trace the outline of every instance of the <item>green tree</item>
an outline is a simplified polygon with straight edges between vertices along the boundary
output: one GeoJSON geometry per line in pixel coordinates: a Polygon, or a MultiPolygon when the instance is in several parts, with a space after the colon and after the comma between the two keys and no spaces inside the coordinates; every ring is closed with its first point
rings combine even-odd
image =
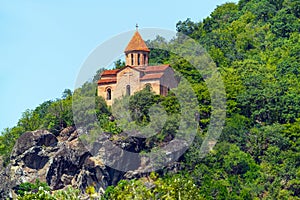
{"type": "Polygon", "coordinates": [[[120,59],[118,59],[118,60],[114,62],[114,66],[115,64],[114,69],[120,69],[124,67],[125,65],[125,61],[123,61],[120,59]]]}
{"type": "Polygon", "coordinates": [[[39,128],[41,128],[41,119],[37,112],[35,112],[32,110],[27,109],[25,112],[24,111],[21,118],[18,122],[18,126],[22,127],[27,131],[33,131],[39,128]]]}

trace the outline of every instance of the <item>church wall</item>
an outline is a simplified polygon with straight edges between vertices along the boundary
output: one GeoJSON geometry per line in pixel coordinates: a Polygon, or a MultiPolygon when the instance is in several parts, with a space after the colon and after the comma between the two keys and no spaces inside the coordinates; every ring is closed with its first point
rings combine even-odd
{"type": "Polygon", "coordinates": [[[155,80],[147,80],[141,81],[140,91],[141,90],[144,88],[145,88],[146,84],[151,84],[152,90],[154,92],[157,94],[160,94],[160,80],[159,79],[155,80]]]}
{"type": "Polygon", "coordinates": [[[114,100],[126,95],[126,86],[130,84],[130,95],[132,95],[136,92],[141,90],[145,88],[146,84],[151,84],[152,90],[157,94],[163,95],[167,95],[168,91],[168,89],[175,88],[178,84],[174,76],[174,72],[173,69],[169,68],[165,71],[163,76],[159,79],[147,80],[140,80],[140,74],[141,72],[136,70],[129,67],[127,67],[119,72],[117,75],[117,83],[115,84],[107,84],[98,86],[98,96],[102,96],[106,101],[108,105],[112,105],[112,104],[114,100]],[[111,96],[111,100],[107,100],[107,92],[106,92],[108,87],[112,90],[111,96]]]}
{"type": "Polygon", "coordinates": [[[176,88],[178,85],[178,83],[174,76],[174,72],[173,69],[169,68],[165,71],[165,72],[162,78],[161,79],[161,85],[164,87],[172,89],[170,88],[176,88]]]}
{"type": "Polygon", "coordinates": [[[107,105],[111,106],[113,102],[114,97],[114,93],[116,89],[116,84],[106,84],[104,85],[98,85],[98,96],[100,96],[104,98],[107,103],[107,105]],[[107,89],[110,88],[111,90],[111,100],[107,100],[107,89]]]}
{"type": "Polygon", "coordinates": [[[117,74],[117,80],[116,89],[114,93],[114,99],[119,98],[126,95],[126,86],[129,85],[130,85],[130,93],[131,95],[135,93],[134,92],[138,91],[140,87],[140,72],[129,67],[128,67],[124,69],[117,74]]]}

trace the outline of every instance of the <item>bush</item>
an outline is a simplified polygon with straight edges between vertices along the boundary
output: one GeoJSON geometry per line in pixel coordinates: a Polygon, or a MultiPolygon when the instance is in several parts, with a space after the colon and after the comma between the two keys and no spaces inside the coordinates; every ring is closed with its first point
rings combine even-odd
{"type": "Polygon", "coordinates": [[[50,187],[47,184],[47,183],[40,182],[38,178],[35,183],[26,182],[21,184],[17,187],[17,193],[19,196],[23,196],[27,193],[35,193],[39,191],[39,190],[50,191],[50,187]]]}

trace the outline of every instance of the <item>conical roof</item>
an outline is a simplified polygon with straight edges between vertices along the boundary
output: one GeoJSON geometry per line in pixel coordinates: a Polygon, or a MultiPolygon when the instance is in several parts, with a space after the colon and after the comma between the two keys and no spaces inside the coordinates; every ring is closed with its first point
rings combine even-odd
{"type": "Polygon", "coordinates": [[[145,51],[150,52],[150,51],[138,31],[136,31],[134,35],[128,44],[125,50],[125,53],[131,51],[145,51]]]}

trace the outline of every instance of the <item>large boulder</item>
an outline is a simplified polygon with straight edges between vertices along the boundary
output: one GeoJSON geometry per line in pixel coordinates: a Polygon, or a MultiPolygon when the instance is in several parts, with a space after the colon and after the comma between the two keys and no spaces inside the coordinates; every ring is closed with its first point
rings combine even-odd
{"type": "Polygon", "coordinates": [[[0,199],[4,199],[13,196],[15,192],[12,188],[18,188],[17,186],[24,182],[35,182],[36,178],[42,182],[46,182],[51,188],[53,190],[61,189],[69,185],[72,185],[84,191],[89,186],[94,185],[98,192],[103,192],[105,188],[109,185],[110,179],[110,175],[105,167],[99,159],[93,158],[89,152],[78,138],[78,134],[77,131],[70,127],[63,130],[57,137],[53,134],[45,130],[40,130],[24,133],[17,141],[12,151],[10,163],[6,169],[0,172],[0,199]]]}
{"type": "Polygon", "coordinates": [[[62,144],[57,152],[56,152],[51,159],[51,163],[48,169],[46,178],[47,182],[54,190],[63,188],[65,186],[71,184],[71,181],[75,175],[79,174],[82,169],[86,159],[91,156],[90,154],[82,143],[77,139],[70,142],[66,142],[62,144]]]}
{"type": "Polygon", "coordinates": [[[27,151],[29,149],[33,147],[41,146],[50,147],[48,146],[52,147],[56,146],[58,141],[56,137],[51,133],[45,130],[36,130],[38,131],[26,132],[20,136],[18,140],[17,140],[11,155],[11,159],[13,159],[27,151]]]}

